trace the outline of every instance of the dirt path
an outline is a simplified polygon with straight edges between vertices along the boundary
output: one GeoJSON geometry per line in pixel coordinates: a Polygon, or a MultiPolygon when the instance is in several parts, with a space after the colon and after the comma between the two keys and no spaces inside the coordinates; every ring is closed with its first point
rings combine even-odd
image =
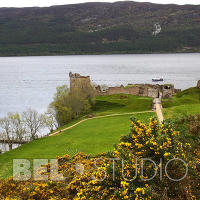
{"type": "Polygon", "coordinates": [[[84,122],[89,120],[102,118],[116,116],[120,116],[134,114],[139,114],[148,113],[152,113],[155,111],[145,111],[141,112],[133,112],[129,113],[117,114],[113,114],[101,116],[99,116],[91,118],[84,119],[78,122],[73,125],[63,129],[59,131],[53,133],[48,136],[53,136],[57,135],[62,132],[70,129],[84,122]]]}
{"type": "Polygon", "coordinates": [[[161,125],[164,120],[163,114],[162,111],[162,106],[161,101],[158,97],[156,100],[156,111],[158,119],[161,125]]]}

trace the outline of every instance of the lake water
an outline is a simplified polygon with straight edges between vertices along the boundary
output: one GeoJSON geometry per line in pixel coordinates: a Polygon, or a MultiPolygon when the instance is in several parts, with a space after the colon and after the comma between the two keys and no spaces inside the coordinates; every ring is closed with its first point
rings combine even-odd
{"type": "Polygon", "coordinates": [[[69,85],[69,79],[68,75],[70,71],[84,75],[90,75],[92,81],[98,84],[106,84],[110,86],[132,83],[152,83],[151,78],[163,76],[165,80],[165,83],[174,83],[176,88],[184,89],[195,86],[200,77],[200,54],[155,54],[153,55],[109,55],[65,56],[23,57],[0,57],[0,117],[5,116],[7,112],[21,112],[30,107],[39,111],[40,112],[44,112],[52,100],[54,94],[57,86],[65,84],[69,85]]]}

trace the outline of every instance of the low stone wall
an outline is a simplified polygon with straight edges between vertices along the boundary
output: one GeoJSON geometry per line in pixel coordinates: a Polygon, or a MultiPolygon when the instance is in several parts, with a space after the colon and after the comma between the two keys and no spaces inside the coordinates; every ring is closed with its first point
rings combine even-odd
{"type": "Polygon", "coordinates": [[[175,94],[181,91],[182,90],[179,90],[175,89],[173,85],[160,85],[142,84],[138,84],[136,85],[130,86],[132,85],[128,85],[128,87],[121,86],[119,87],[110,87],[105,91],[101,91],[100,85],[96,87],[97,95],[104,95],[123,94],[130,94],[138,96],[142,96],[156,98],[160,97],[161,94],[163,98],[169,98],[173,96],[175,94]]]}
{"type": "Polygon", "coordinates": [[[107,91],[107,94],[110,95],[115,94],[126,93],[126,92],[124,87],[109,87],[107,91]]]}
{"type": "Polygon", "coordinates": [[[139,89],[140,91],[139,87],[135,86],[136,87],[125,88],[126,94],[137,95],[139,94],[139,89]]]}

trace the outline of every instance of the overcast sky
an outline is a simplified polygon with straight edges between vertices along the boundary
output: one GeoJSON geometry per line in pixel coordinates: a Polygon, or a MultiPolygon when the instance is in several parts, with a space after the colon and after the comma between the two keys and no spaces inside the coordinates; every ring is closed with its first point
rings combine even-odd
{"type": "MultiPolygon", "coordinates": [[[[86,2],[114,2],[117,0],[0,0],[0,7],[26,7],[39,6],[43,7],[44,6],[59,5],[70,4],[86,2]]],[[[145,2],[164,3],[168,3],[185,4],[199,4],[200,6],[200,0],[145,0],[134,0],[136,1],[141,2],[145,2]]]]}

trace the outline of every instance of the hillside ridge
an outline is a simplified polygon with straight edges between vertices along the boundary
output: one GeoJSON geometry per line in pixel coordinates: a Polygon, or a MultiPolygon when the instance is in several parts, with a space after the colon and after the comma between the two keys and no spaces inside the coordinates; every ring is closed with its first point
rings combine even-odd
{"type": "Polygon", "coordinates": [[[98,54],[121,53],[154,53],[177,52],[200,52],[200,5],[185,5],[145,3],[128,1],[121,1],[113,3],[96,2],[90,3],[73,4],[65,5],[59,5],[48,7],[14,8],[0,8],[0,56],[31,55],[52,55],[75,54],[98,54]],[[155,29],[154,24],[159,24],[162,29],[157,36],[151,35],[155,29]]]}

